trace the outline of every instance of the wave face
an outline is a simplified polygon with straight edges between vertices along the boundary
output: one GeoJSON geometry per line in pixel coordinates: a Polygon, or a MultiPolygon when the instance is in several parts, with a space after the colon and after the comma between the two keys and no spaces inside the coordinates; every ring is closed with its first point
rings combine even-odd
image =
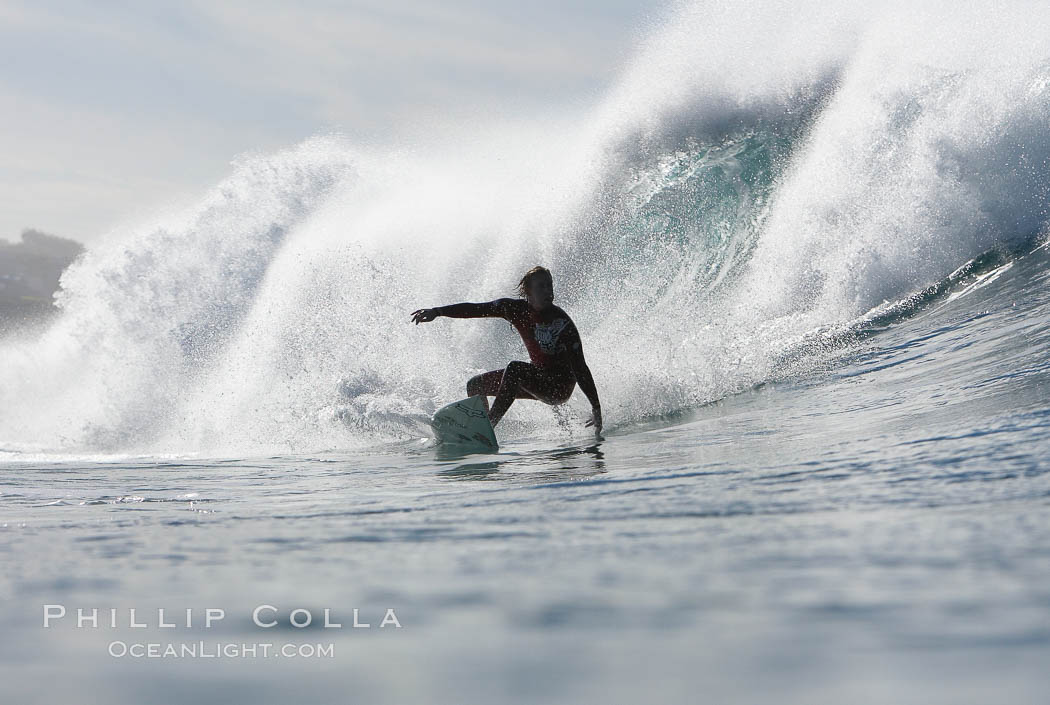
{"type": "MultiPolygon", "coordinates": [[[[407,314],[418,307],[509,295],[522,270],[540,262],[554,270],[558,302],[578,321],[610,424],[615,427],[696,406],[783,375],[805,374],[839,352],[859,322],[944,283],[973,258],[1028,249],[1047,231],[1050,175],[1050,32],[1045,12],[999,2],[935,7],[752,3],[743,8],[707,2],[679,7],[646,38],[614,87],[583,115],[551,115],[524,125],[496,125],[393,150],[322,137],[272,155],[247,157],[195,207],[162,216],[91,248],[63,274],[58,300],[62,313],[47,330],[0,340],[0,449],[22,452],[242,453],[361,446],[411,437],[436,407],[462,395],[467,377],[525,355],[511,329],[494,321],[443,320],[412,327],[407,314]]],[[[581,398],[565,410],[518,403],[501,427],[506,436],[578,434],[581,398]]]]}

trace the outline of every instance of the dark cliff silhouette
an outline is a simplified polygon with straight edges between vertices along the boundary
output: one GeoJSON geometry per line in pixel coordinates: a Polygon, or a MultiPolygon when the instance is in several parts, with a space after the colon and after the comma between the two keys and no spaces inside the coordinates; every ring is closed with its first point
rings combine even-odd
{"type": "Polygon", "coordinates": [[[71,262],[84,250],[83,246],[75,241],[41,232],[33,229],[27,229],[22,232],[20,241],[15,243],[0,240],[0,333],[31,323],[46,319],[57,311],[53,302],[53,295],[58,288],[60,275],[71,262]]]}

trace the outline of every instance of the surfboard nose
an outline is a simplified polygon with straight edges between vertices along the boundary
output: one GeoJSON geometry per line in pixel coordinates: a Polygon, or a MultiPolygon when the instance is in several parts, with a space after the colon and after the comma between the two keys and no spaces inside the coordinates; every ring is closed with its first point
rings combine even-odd
{"type": "Polygon", "coordinates": [[[431,426],[438,441],[445,444],[453,444],[465,446],[477,446],[479,450],[493,451],[499,449],[493,428],[489,421],[484,396],[476,395],[449,404],[438,410],[431,421],[431,426]]]}

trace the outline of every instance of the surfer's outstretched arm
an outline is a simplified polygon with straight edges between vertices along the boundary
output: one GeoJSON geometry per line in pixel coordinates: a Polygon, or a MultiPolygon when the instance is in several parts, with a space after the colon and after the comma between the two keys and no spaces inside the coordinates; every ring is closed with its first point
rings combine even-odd
{"type": "Polygon", "coordinates": [[[568,342],[569,362],[575,376],[577,384],[590,402],[592,407],[592,418],[585,423],[586,426],[594,426],[596,434],[602,430],[602,414],[599,396],[590,370],[584,357],[582,343],[573,325],[572,336],[568,342]]]}
{"type": "Polygon", "coordinates": [[[505,317],[507,303],[515,300],[503,298],[488,302],[478,303],[465,302],[432,308],[416,310],[412,315],[413,323],[429,322],[440,316],[459,318],[505,317]]]}

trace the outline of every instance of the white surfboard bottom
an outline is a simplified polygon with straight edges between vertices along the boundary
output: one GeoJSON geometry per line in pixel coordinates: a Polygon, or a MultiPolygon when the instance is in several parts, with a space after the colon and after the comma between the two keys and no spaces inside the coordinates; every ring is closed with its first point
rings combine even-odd
{"type": "Polygon", "coordinates": [[[431,426],[437,439],[442,443],[466,446],[476,446],[482,449],[497,450],[498,444],[491,424],[488,419],[483,397],[476,395],[447,405],[438,410],[431,421],[431,426]]]}

